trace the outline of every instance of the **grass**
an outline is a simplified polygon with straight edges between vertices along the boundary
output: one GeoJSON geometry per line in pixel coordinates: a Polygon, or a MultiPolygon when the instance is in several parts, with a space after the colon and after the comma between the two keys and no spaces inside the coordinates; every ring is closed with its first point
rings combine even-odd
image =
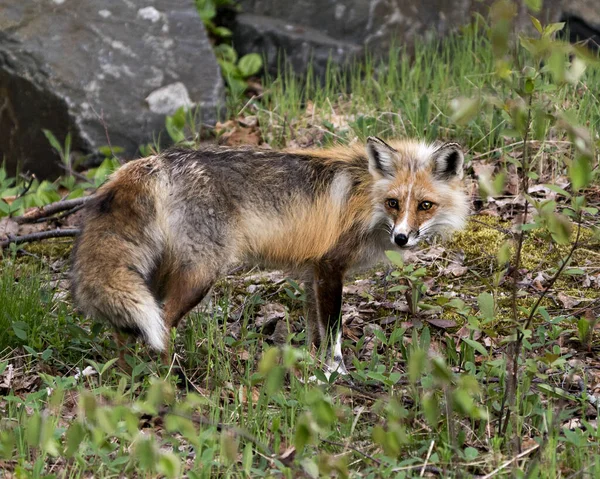
{"type": "MultiPolygon", "coordinates": [[[[26,259],[7,252],[0,262],[0,453],[0,467],[7,477],[390,477],[600,477],[600,453],[595,389],[598,385],[597,341],[587,311],[598,312],[600,277],[600,247],[594,232],[598,217],[589,212],[584,218],[584,234],[566,275],[548,295],[525,338],[511,420],[503,431],[498,418],[507,410],[504,394],[508,380],[507,352],[517,327],[511,314],[511,285],[504,265],[497,262],[512,222],[485,216],[474,217],[468,228],[442,249],[438,244],[423,250],[413,263],[378,269],[351,280],[345,296],[344,354],[352,370],[352,383],[335,377],[321,385],[306,379],[320,370],[319,360],[304,347],[301,288],[283,276],[249,272],[234,275],[221,282],[199,309],[188,315],[176,338],[174,364],[164,367],[140,345],[129,345],[127,373],[116,366],[117,349],[107,328],[78,315],[66,290],[68,240],[53,241],[31,247],[26,259]],[[559,292],[582,302],[568,307],[559,292]],[[408,313],[406,294],[412,295],[414,310],[408,313]],[[460,275],[448,272],[455,265],[466,267],[460,275]],[[586,323],[593,331],[584,341],[586,323]],[[274,309],[282,318],[270,320],[274,309]]],[[[262,98],[241,102],[230,112],[257,115],[263,138],[271,145],[318,146],[372,136],[456,139],[468,148],[471,165],[493,160],[507,167],[522,153],[522,143],[510,136],[510,117],[497,108],[482,107],[467,124],[459,126],[452,116],[453,99],[500,92],[510,98],[516,95],[496,77],[491,45],[477,24],[440,44],[420,43],[411,53],[395,48],[385,60],[371,58],[344,71],[331,67],[324,81],[296,78],[289,71],[266,81],[262,98]]],[[[522,264],[530,280],[522,284],[517,307],[528,309],[536,298],[535,279],[553,273],[570,246],[551,243],[543,227],[525,238],[522,264]]],[[[598,70],[590,67],[578,84],[551,91],[555,102],[571,110],[579,123],[596,132],[600,118],[598,70]]],[[[572,154],[559,130],[547,128],[531,144],[538,176],[551,180],[565,174],[563,160],[572,154]]],[[[588,206],[600,204],[597,184],[588,189],[588,206]]],[[[553,83],[541,76],[542,98],[553,83]]]]}
{"type": "MultiPolygon", "coordinates": [[[[274,146],[284,146],[294,141],[323,145],[355,139],[364,140],[370,135],[395,138],[407,136],[430,140],[457,140],[475,156],[483,153],[497,157],[504,151],[510,151],[520,146],[517,140],[510,141],[508,116],[487,105],[467,125],[459,126],[453,118],[452,104],[457,98],[490,95],[495,91],[507,97],[516,97],[507,85],[497,78],[491,44],[481,20],[440,42],[417,42],[413,51],[394,46],[384,58],[370,57],[347,68],[330,66],[324,80],[316,79],[310,70],[305,78],[299,78],[288,70],[276,78],[266,78],[263,96],[258,101],[243,101],[229,112],[234,115],[242,109],[256,112],[266,142],[274,146]],[[312,129],[310,138],[301,138],[303,129],[312,129]]],[[[566,106],[578,123],[598,132],[600,125],[600,104],[599,100],[600,67],[588,67],[582,82],[575,88],[553,89],[548,81],[548,91],[559,105],[566,106]]],[[[530,55],[519,50],[520,62],[531,63],[530,55]]],[[[545,139],[548,147],[563,138],[550,138],[545,139]]],[[[541,155],[536,161],[544,160],[541,155]]]]}

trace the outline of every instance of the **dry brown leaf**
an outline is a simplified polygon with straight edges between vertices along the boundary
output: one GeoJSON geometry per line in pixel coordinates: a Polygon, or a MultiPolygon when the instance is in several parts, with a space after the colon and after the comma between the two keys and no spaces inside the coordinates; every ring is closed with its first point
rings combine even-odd
{"type": "Polygon", "coordinates": [[[0,239],[6,238],[10,235],[16,235],[19,230],[19,225],[11,218],[8,217],[0,219],[0,239]]]}
{"type": "Polygon", "coordinates": [[[581,301],[579,299],[570,297],[562,292],[559,292],[557,296],[559,301],[563,304],[563,307],[567,309],[571,309],[578,305],[581,301]]]}
{"type": "Polygon", "coordinates": [[[455,321],[451,320],[439,319],[433,318],[431,319],[426,319],[426,322],[438,328],[444,329],[451,328],[455,327],[457,324],[455,321]]]}

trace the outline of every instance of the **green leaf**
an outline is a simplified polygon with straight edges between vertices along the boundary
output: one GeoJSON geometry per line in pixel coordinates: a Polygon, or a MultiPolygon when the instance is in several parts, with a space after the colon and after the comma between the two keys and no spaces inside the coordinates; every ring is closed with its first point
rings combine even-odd
{"type": "Polygon", "coordinates": [[[72,166],[71,163],[70,153],[71,147],[71,133],[69,132],[66,136],[65,140],[64,151],[63,161],[64,161],[66,167],[70,168],[72,166]]]}
{"type": "Polygon", "coordinates": [[[48,348],[42,352],[41,357],[43,361],[47,361],[52,355],[53,351],[53,349],[49,347],[50,348],[48,348]]]}
{"type": "Polygon", "coordinates": [[[584,275],[585,273],[585,271],[579,268],[569,268],[564,271],[564,274],[571,275],[584,275]]]}
{"type": "Polygon", "coordinates": [[[451,371],[446,364],[443,358],[436,356],[431,360],[432,368],[432,374],[443,384],[449,385],[452,382],[453,376],[451,371]]]}
{"type": "Polygon", "coordinates": [[[213,33],[218,36],[224,38],[228,38],[232,36],[232,31],[229,29],[225,27],[219,26],[215,26],[212,30],[213,33]]]}
{"type": "Polygon", "coordinates": [[[484,346],[480,343],[474,340],[467,338],[462,338],[463,341],[472,348],[479,352],[481,354],[487,357],[488,353],[488,352],[484,346]]]}
{"type": "Polygon", "coordinates": [[[529,78],[527,78],[525,82],[525,93],[529,94],[533,93],[535,88],[535,84],[533,80],[529,78]]]}
{"type": "Polygon", "coordinates": [[[304,413],[300,418],[297,424],[296,429],[294,440],[294,444],[299,455],[303,451],[305,446],[311,442],[314,436],[312,431],[315,429],[316,425],[308,413],[304,413]]]}
{"type": "Polygon", "coordinates": [[[97,372],[102,376],[113,364],[117,362],[119,358],[112,358],[103,365],[100,371],[97,372]]]}
{"type": "Polygon", "coordinates": [[[480,452],[476,449],[472,447],[466,447],[464,451],[465,458],[467,461],[471,461],[475,460],[478,456],[480,452]]]}
{"type": "Polygon", "coordinates": [[[181,130],[183,130],[185,126],[186,122],[186,115],[185,108],[183,107],[179,107],[171,117],[172,119],[173,126],[181,130]]]}
{"type": "Polygon", "coordinates": [[[86,432],[83,426],[80,421],[74,421],[71,425],[67,431],[65,441],[66,445],[65,452],[66,457],[70,458],[77,452],[86,434],[86,432]]]}
{"type": "Polygon", "coordinates": [[[326,384],[329,382],[326,376],[322,370],[320,369],[315,369],[314,374],[315,378],[322,383],[326,384]]]}
{"type": "Polygon", "coordinates": [[[259,363],[258,369],[261,374],[266,375],[274,368],[278,365],[280,358],[280,350],[276,347],[271,347],[264,353],[259,363]]]}
{"type": "Polygon", "coordinates": [[[54,149],[58,152],[61,157],[61,159],[64,155],[63,149],[61,144],[60,143],[51,131],[46,129],[42,129],[43,132],[49,142],[54,149]]]}
{"type": "Polygon", "coordinates": [[[23,347],[27,353],[33,356],[37,356],[37,351],[34,349],[26,345],[23,346],[23,347]]]}
{"type": "Polygon", "coordinates": [[[422,349],[416,349],[411,352],[408,362],[408,367],[409,379],[412,383],[416,383],[419,378],[425,371],[427,356],[426,352],[422,349]]]}
{"type": "Polygon", "coordinates": [[[566,72],[565,79],[570,83],[574,85],[578,84],[581,77],[585,71],[587,66],[585,62],[581,59],[576,57],[572,60],[570,68],[566,72]]]}
{"type": "Polygon", "coordinates": [[[0,213],[3,213],[0,216],[6,216],[10,214],[11,210],[11,208],[9,204],[4,201],[0,199],[0,213]]]}
{"type": "Polygon", "coordinates": [[[12,327],[13,331],[18,338],[24,341],[27,339],[27,330],[29,329],[27,323],[21,321],[17,321],[12,323],[12,327]]]}
{"type": "Polygon", "coordinates": [[[38,447],[40,443],[42,424],[42,418],[39,412],[35,411],[26,421],[26,435],[27,443],[30,447],[34,449],[38,447]]]}
{"type": "Polygon", "coordinates": [[[181,465],[179,458],[174,454],[170,452],[163,452],[160,457],[158,461],[157,468],[158,472],[164,475],[169,478],[175,478],[180,477],[180,473],[181,465]]]}
{"type": "Polygon", "coordinates": [[[550,190],[566,197],[567,198],[571,198],[571,194],[562,188],[556,185],[548,184],[543,185],[550,190]]]}
{"type": "Polygon", "coordinates": [[[135,449],[135,454],[138,460],[140,468],[143,470],[153,470],[156,463],[156,449],[152,437],[147,439],[143,438],[137,441],[135,449]]]}
{"type": "Polygon", "coordinates": [[[218,59],[231,64],[234,65],[237,63],[238,57],[237,52],[229,45],[225,44],[221,44],[214,48],[214,52],[217,58],[218,59]]]}
{"type": "Polygon", "coordinates": [[[539,20],[536,18],[532,16],[530,16],[530,18],[533,24],[537,31],[541,34],[543,30],[543,28],[539,20]]]}
{"type": "Polygon", "coordinates": [[[251,53],[244,56],[240,59],[238,63],[238,67],[242,76],[246,78],[247,77],[254,75],[258,73],[262,67],[262,60],[261,56],[257,53],[251,53]]]}
{"type": "Polygon", "coordinates": [[[578,155],[576,159],[572,163],[569,169],[569,176],[571,180],[573,190],[576,191],[586,187],[592,180],[592,172],[591,163],[587,157],[583,155],[578,155]]]}
{"type": "Polygon", "coordinates": [[[439,407],[440,403],[439,399],[432,393],[428,393],[423,396],[422,401],[422,406],[425,417],[429,424],[433,426],[437,426],[439,421],[440,413],[439,407]]]}
{"type": "Polygon", "coordinates": [[[265,386],[267,393],[271,396],[278,392],[282,388],[285,377],[285,368],[278,366],[271,369],[268,373],[266,379],[265,386]]]}
{"type": "Polygon", "coordinates": [[[548,228],[554,240],[555,241],[560,244],[567,244],[570,242],[571,228],[571,223],[567,217],[563,215],[554,213],[550,213],[548,216],[548,228]]]}
{"type": "MultiPolygon", "coordinates": [[[[537,13],[541,10],[542,6],[542,0],[525,0],[525,3],[530,10],[537,13]]],[[[539,30],[538,27],[534,21],[534,27],[535,25],[537,30],[541,33],[541,24],[539,30]]],[[[534,19],[539,25],[541,23],[532,17],[531,16],[533,22],[534,19]]]]}
{"type": "Polygon", "coordinates": [[[565,22],[558,22],[556,23],[552,23],[547,25],[544,29],[544,35],[546,36],[550,36],[555,33],[563,29],[565,25],[565,22]]]}
{"type": "Polygon", "coordinates": [[[509,260],[510,259],[512,244],[510,241],[505,241],[500,247],[498,251],[497,256],[498,264],[501,266],[505,265],[509,260]]]}
{"type": "Polygon", "coordinates": [[[480,102],[478,98],[457,98],[450,103],[453,111],[452,120],[459,125],[463,125],[469,123],[472,119],[476,117],[480,109],[480,102]]]}
{"type": "Polygon", "coordinates": [[[124,152],[124,148],[122,147],[116,146],[112,146],[112,149],[109,145],[106,145],[98,147],[98,151],[106,158],[111,158],[115,155],[116,155],[120,154],[124,152]]]}
{"type": "Polygon", "coordinates": [[[577,399],[576,397],[570,394],[566,393],[563,389],[546,384],[542,383],[538,383],[537,386],[538,389],[553,397],[564,400],[571,401],[576,401],[577,399]]]}
{"type": "Polygon", "coordinates": [[[392,263],[400,268],[403,268],[404,264],[404,260],[403,259],[402,254],[397,251],[389,250],[391,251],[385,251],[385,253],[387,257],[392,263]]]}
{"type": "Polygon", "coordinates": [[[216,8],[214,2],[211,0],[195,0],[196,7],[199,15],[201,19],[205,24],[211,21],[216,15],[216,8]]]}

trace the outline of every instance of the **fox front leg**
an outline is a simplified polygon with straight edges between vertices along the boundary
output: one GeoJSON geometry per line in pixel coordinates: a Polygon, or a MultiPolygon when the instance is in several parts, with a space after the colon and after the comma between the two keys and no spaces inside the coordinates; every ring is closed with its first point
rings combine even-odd
{"type": "Polygon", "coordinates": [[[343,279],[345,270],[342,264],[326,261],[315,266],[312,291],[315,300],[318,332],[313,330],[313,342],[318,336],[319,346],[327,345],[326,352],[326,364],[328,373],[335,372],[346,375],[348,374],[343,361],[341,344],[342,338],[341,308],[342,302],[343,279]]]}

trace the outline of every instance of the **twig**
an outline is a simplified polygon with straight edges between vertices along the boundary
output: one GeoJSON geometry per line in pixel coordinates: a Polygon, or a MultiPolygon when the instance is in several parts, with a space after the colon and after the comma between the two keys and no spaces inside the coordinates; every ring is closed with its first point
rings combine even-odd
{"type": "MultiPolygon", "coordinates": [[[[528,205],[527,194],[529,190],[529,156],[528,143],[531,126],[531,111],[533,96],[529,95],[528,115],[525,133],[523,140],[523,155],[521,169],[522,179],[521,177],[522,189],[521,194],[523,194],[525,199],[523,216],[521,222],[521,228],[519,232],[517,250],[512,275],[513,279],[512,286],[512,312],[515,325],[518,321],[517,295],[518,289],[518,273],[520,266],[523,245],[526,233],[522,226],[527,223],[528,205]]],[[[498,428],[499,435],[504,437],[508,426],[511,413],[516,401],[516,395],[518,376],[517,378],[519,350],[523,340],[518,329],[516,342],[508,345],[507,352],[507,374],[505,392],[502,398],[498,428]],[[502,417],[504,407],[508,402],[508,407],[503,424],[502,417]]]]}
{"type": "Polygon", "coordinates": [[[381,461],[380,461],[372,456],[348,444],[344,444],[332,441],[325,439],[321,439],[321,442],[332,445],[337,447],[346,448],[350,449],[360,455],[370,460],[379,466],[381,465],[381,461]]]}
{"type": "Polygon", "coordinates": [[[434,445],[435,441],[433,440],[432,440],[429,447],[426,458],[422,467],[419,477],[423,477],[424,474],[426,470],[434,445]]]}
{"type": "Polygon", "coordinates": [[[89,181],[89,178],[88,178],[82,174],[75,171],[73,169],[71,166],[67,166],[61,163],[58,163],[58,166],[67,172],[68,176],[74,176],[85,182],[89,181]]]}
{"type": "Polygon", "coordinates": [[[566,479],[575,479],[576,477],[583,476],[583,474],[587,472],[590,468],[594,467],[595,464],[593,463],[575,472],[567,477],[566,479]]]}
{"type": "Polygon", "coordinates": [[[20,236],[15,236],[9,235],[8,239],[0,241],[0,248],[5,248],[12,244],[21,244],[50,238],[71,237],[77,236],[81,231],[78,229],[57,229],[53,230],[49,230],[20,236]]]}
{"type": "Polygon", "coordinates": [[[95,114],[102,125],[105,133],[106,140],[112,156],[116,158],[118,158],[117,159],[121,165],[124,164],[123,160],[117,156],[115,155],[111,142],[108,130],[108,127],[106,122],[104,118],[104,113],[102,109],[100,114],[99,115],[93,107],[91,108],[94,114],[95,114]]]}
{"type": "Polygon", "coordinates": [[[570,262],[571,258],[579,244],[581,229],[581,211],[579,214],[577,231],[575,240],[567,256],[555,274],[551,279],[548,285],[540,295],[531,310],[525,323],[524,330],[528,329],[539,306],[541,302],[546,296],[556,281],[560,276],[565,268],[570,262]]]}
{"type": "Polygon", "coordinates": [[[71,215],[84,208],[85,204],[85,203],[65,211],[55,216],[47,217],[42,217],[32,222],[35,223],[41,223],[56,220],[60,220],[66,218],[66,217],[71,215]]]}
{"type": "MultiPolygon", "coordinates": [[[[521,140],[508,145],[496,148],[480,154],[472,156],[471,161],[477,160],[491,155],[498,152],[518,146],[523,144],[523,141],[521,140]]],[[[529,140],[529,144],[538,144],[542,143],[547,144],[557,144],[555,145],[564,144],[570,144],[572,143],[568,140],[529,140]]]]}
{"type": "Polygon", "coordinates": [[[560,411],[566,406],[566,401],[559,401],[554,411],[553,418],[552,422],[546,432],[543,436],[541,442],[537,444],[539,448],[538,453],[533,456],[528,462],[525,471],[525,478],[531,477],[531,473],[536,469],[536,465],[540,463],[540,457],[548,443],[551,436],[551,431],[558,430],[561,417],[560,411]]]}
{"type": "Polygon", "coordinates": [[[504,463],[496,469],[490,473],[482,477],[481,479],[489,479],[496,475],[501,471],[519,459],[529,454],[533,451],[539,448],[539,444],[537,444],[526,450],[509,460],[504,463]]]}
{"type": "Polygon", "coordinates": [[[277,458],[277,456],[270,447],[263,443],[257,438],[246,431],[241,429],[218,422],[216,423],[202,417],[186,415],[173,411],[168,411],[167,414],[180,417],[202,425],[215,428],[220,432],[226,431],[231,433],[236,436],[244,439],[252,443],[265,454],[272,458],[277,458]]]}
{"type": "Polygon", "coordinates": [[[250,104],[255,100],[257,100],[264,96],[265,94],[270,93],[270,90],[267,90],[257,95],[253,95],[244,105],[239,112],[238,111],[237,117],[241,116],[241,115],[250,104]]]}
{"type": "Polygon", "coordinates": [[[68,200],[60,201],[44,206],[20,216],[13,218],[14,221],[18,224],[32,223],[41,218],[45,218],[53,215],[57,213],[83,206],[86,202],[90,200],[91,196],[84,197],[68,200]]]}
{"type": "MultiPolygon", "coordinates": [[[[390,470],[390,472],[397,472],[413,470],[417,469],[421,469],[423,466],[420,464],[415,464],[415,465],[396,467],[390,470]]],[[[428,465],[425,468],[425,472],[428,472],[436,474],[440,476],[443,476],[444,471],[436,466],[428,465]]]]}
{"type": "MultiPolygon", "coordinates": [[[[18,198],[25,196],[25,195],[30,189],[36,177],[35,175],[32,175],[29,179],[28,183],[23,190],[24,191],[21,191],[17,197],[18,198]]],[[[24,176],[23,177],[24,179],[28,179],[24,176]]]]}

